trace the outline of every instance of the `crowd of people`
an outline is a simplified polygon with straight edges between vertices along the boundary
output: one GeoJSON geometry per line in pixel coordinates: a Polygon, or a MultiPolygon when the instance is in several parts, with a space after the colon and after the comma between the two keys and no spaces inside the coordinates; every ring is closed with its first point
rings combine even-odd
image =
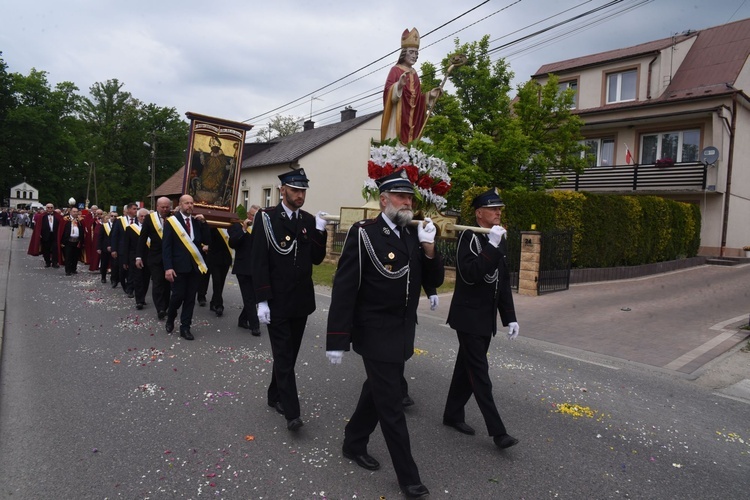
{"type": "MultiPolygon", "coordinates": [[[[67,277],[76,273],[81,262],[100,273],[102,283],[121,288],[140,310],[144,308],[149,287],[157,318],[165,321],[165,332],[173,333],[179,312],[179,333],[186,341],[195,339],[190,329],[195,302],[205,307],[209,280],[213,281],[210,309],[218,316],[224,315],[223,288],[230,267],[237,278],[243,302],[237,325],[260,337],[260,324],[267,325],[273,359],[272,372],[267,391],[267,404],[285,417],[288,430],[296,433],[304,425],[296,384],[295,366],[308,318],[316,308],[311,269],[326,258],[326,213],[310,214],[302,209],[310,183],[303,168],[279,175],[281,200],[275,208],[250,207],[246,218],[225,228],[208,223],[202,215],[193,215],[194,199],[183,194],[174,210],[170,199],[158,198],[154,212],[128,203],[122,215],[97,208],[58,210],[50,203],[32,219],[34,230],[27,253],[43,256],[45,268],[64,266],[67,277]]],[[[327,326],[326,355],[332,364],[341,364],[345,352],[352,349],[362,357],[366,376],[356,408],[345,427],[342,455],[366,470],[378,470],[381,464],[366,451],[371,434],[380,424],[401,490],[409,498],[428,498],[430,492],[422,483],[410,446],[404,407],[414,403],[405,391],[405,362],[413,355],[419,294],[426,289],[433,309],[438,305],[436,290],[444,281],[444,263],[435,245],[436,229],[430,218],[412,223],[414,188],[404,169],[378,180],[381,213],[375,218],[361,221],[349,228],[335,275],[327,326]]],[[[503,203],[495,189],[473,198],[478,230],[463,230],[458,244],[456,285],[447,322],[456,331],[459,347],[442,422],[465,435],[475,435],[475,429],[465,422],[464,407],[473,394],[481,411],[488,433],[500,450],[519,443],[507,432],[493,398],[487,355],[491,339],[497,332],[497,315],[508,330],[508,338],[516,338],[519,328],[514,309],[506,257],[505,229],[499,224],[503,203]]]]}
{"type": "Polygon", "coordinates": [[[25,238],[25,233],[27,228],[33,228],[32,216],[35,213],[33,209],[0,209],[0,225],[5,227],[10,226],[12,231],[16,233],[16,238],[25,238]]]}

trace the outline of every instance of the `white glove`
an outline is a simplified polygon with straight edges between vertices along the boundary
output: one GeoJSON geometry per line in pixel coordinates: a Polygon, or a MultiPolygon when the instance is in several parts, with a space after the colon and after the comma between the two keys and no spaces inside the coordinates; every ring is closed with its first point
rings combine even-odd
{"type": "Polygon", "coordinates": [[[430,308],[432,311],[436,310],[439,304],[439,299],[437,295],[430,295],[429,298],[430,304],[430,308]]]}
{"type": "Polygon", "coordinates": [[[270,310],[267,300],[262,302],[258,303],[257,308],[257,315],[260,323],[265,324],[270,324],[271,321],[270,310]]]}
{"type": "Polygon", "coordinates": [[[498,225],[494,225],[490,230],[489,235],[489,243],[497,248],[502,238],[506,235],[507,231],[503,227],[498,225]]]}
{"type": "Polygon", "coordinates": [[[436,234],[436,229],[434,224],[429,217],[425,217],[426,224],[423,226],[420,222],[417,226],[418,238],[420,243],[426,243],[430,244],[434,243],[436,234]]]}
{"type": "Polygon", "coordinates": [[[326,356],[332,364],[341,364],[343,357],[344,351],[326,351],[326,356]]]}
{"type": "Polygon", "coordinates": [[[519,324],[516,322],[510,322],[508,326],[509,330],[507,335],[509,340],[513,340],[514,339],[518,336],[519,332],[519,324]]]}
{"type": "Polygon", "coordinates": [[[316,229],[320,231],[325,231],[325,229],[327,222],[323,217],[329,214],[326,213],[328,212],[320,211],[315,215],[315,217],[316,229]]]}

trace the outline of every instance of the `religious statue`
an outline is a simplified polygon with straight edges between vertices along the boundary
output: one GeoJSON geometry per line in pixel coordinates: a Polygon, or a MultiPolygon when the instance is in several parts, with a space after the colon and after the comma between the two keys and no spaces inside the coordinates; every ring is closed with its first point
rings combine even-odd
{"type": "Polygon", "coordinates": [[[427,93],[423,94],[421,88],[420,80],[414,65],[418,59],[420,39],[417,29],[413,27],[411,31],[405,30],[401,37],[401,52],[397,64],[390,70],[385,84],[383,96],[384,104],[384,110],[381,127],[381,141],[397,138],[401,144],[408,144],[421,138],[428,115],[428,110],[441,94],[441,88],[437,87],[427,93]]]}

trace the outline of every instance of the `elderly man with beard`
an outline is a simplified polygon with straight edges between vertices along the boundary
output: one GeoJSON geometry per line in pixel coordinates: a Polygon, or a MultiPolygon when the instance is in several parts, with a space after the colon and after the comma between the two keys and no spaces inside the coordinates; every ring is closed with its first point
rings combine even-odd
{"type": "Polygon", "coordinates": [[[370,436],[379,422],[402,492],[409,498],[428,498],[429,492],[423,484],[411,453],[410,442],[404,411],[401,387],[405,362],[413,355],[418,303],[422,286],[439,287],[444,280],[444,264],[434,245],[436,231],[434,225],[428,218],[414,229],[408,226],[413,216],[412,205],[414,189],[403,169],[377,181],[379,187],[381,214],[374,219],[361,221],[351,227],[346,238],[334,280],[327,329],[326,355],[333,364],[341,363],[344,351],[348,351],[351,344],[356,352],[362,356],[367,378],[363,385],[357,406],[346,426],[342,454],[367,470],[378,470],[381,464],[366,452],[370,436]]]}

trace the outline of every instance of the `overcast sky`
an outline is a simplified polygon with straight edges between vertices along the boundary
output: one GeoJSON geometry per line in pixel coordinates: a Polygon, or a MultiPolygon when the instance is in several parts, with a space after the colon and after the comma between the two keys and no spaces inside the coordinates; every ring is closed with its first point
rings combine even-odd
{"type": "MultiPolygon", "coordinates": [[[[464,43],[489,35],[493,49],[607,4],[611,0],[419,0],[405,1],[313,0],[289,0],[217,2],[183,0],[0,0],[0,49],[9,71],[27,75],[31,68],[48,72],[49,83],[72,81],[84,96],[92,84],[116,78],[125,84],[124,89],[143,102],[175,108],[182,117],[188,111],[262,126],[275,114],[311,117],[320,126],[339,120],[339,112],[348,103],[362,114],[380,110],[382,85],[397,56],[393,55],[367,66],[399,48],[401,31],[415,26],[423,36],[419,60],[437,64],[452,50],[456,36],[464,43]]],[[[505,57],[516,76],[515,84],[525,81],[543,64],[660,39],[691,29],[698,30],[750,17],[750,0],[623,0],[613,6],[495,52],[493,58],[505,57]]]]}

